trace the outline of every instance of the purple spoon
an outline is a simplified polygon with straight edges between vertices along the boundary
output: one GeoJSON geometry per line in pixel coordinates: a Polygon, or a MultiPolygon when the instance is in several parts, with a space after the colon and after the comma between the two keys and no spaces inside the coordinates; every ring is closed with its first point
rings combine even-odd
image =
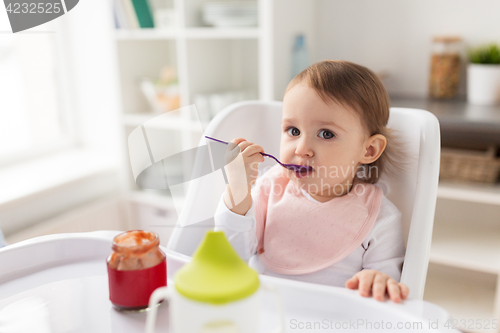
{"type": "MultiPolygon", "coordinates": [[[[310,166],[305,166],[293,164],[285,164],[280,162],[277,158],[272,155],[264,153],[260,153],[261,155],[266,156],[272,158],[282,166],[287,169],[291,170],[292,171],[303,173],[310,171],[312,171],[313,168],[310,166]]],[[[230,143],[224,141],[207,136],[204,137],[221,143],[228,144],[230,143]]]]}

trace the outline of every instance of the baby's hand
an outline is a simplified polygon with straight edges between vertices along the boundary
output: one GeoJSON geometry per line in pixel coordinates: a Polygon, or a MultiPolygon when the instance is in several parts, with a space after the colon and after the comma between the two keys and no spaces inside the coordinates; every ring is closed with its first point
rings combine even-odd
{"type": "MultiPolygon", "coordinates": [[[[251,186],[255,183],[258,175],[258,164],[264,161],[264,156],[259,153],[265,150],[260,146],[241,138],[230,140],[228,147],[232,154],[234,152],[241,156],[244,166],[244,171],[240,163],[229,163],[226,168],[228,180],[228,188],[224,196],[224,200],[227,206],[234,212],[243,216],[248,210],[252,204],[250,193],[251,186]]],[[[229,155],[234,157],[234,154],[229,155]]]]}
{"type": "Polygon", "coordinates": [[[398,304],[402,299],[406,299],[409,293],[409,289],[405,284],[397,282],[388,275],[375,270],[362,270],[346,281],[345,288],[354,289],[359,289],[359,293],[361,296],[368,297],[370,296],[370,291],[372,291],[373,297],[379,301],[385,301],[386,290],[390,299],[398,304]]]}
{"type": "MultiPolygon", "coordinates": [[[[264,161],[264,156],[259,153],[265,150],[260,146],[251,142],[247,141],[243,138],[238,138],[230,141],[229,148],[231,150],[235,149],[237,144],[244,163],[247,178],[247,182],[249,189],[254,184],[257,178],[258,174],[258,164],[264,161]]],[[[227,171],[231,174],[231,168],[227,171]]]]}

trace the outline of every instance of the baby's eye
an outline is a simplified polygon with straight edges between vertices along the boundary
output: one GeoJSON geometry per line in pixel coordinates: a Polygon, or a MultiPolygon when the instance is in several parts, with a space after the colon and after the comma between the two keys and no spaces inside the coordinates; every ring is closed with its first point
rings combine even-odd
{"type": "Polygon", "coordinates": [[[300,132],[296,127],[290,127],[287,131],[289,135],[293,136],[297,136],[301,133],[300,132]]]}
{"type": "Polygon", "coordinates": [[[318,135],[323,138],[326,139],[330,139],[336,136],[335,135],[333,132],[332,132],[328,130],[321,130],[319,134],[318,135]]]}

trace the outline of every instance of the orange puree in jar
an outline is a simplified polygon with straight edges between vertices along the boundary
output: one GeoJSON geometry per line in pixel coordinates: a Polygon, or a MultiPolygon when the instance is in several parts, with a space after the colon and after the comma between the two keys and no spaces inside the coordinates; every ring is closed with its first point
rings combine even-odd
{"type": "Polygon", "coordinates": [[[139,230],[133,230],[119,235],[115,237],[112,247],[113,251],[108,260],[109,267],[115,269],[123,271],[143,269],[155,266],[165,259],[165,255],[159,248],[159,238],[157,234],[151,232],[139,230]]]}
{"type": "Polygon", "coordinates": [[[110,300],[117,309],[135,310],[147,307],[149,298],[151,294],[155,289],[166,285],[166,257],[159,247],[159,237],[156,233],[139,230],[133,230],[119,234],[114,238],[112,246],[112,252],[107,259],[110,300]]]}

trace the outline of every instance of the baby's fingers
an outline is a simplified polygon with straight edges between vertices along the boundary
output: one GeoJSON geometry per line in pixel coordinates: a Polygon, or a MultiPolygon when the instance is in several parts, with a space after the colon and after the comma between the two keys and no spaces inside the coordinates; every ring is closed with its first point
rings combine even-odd
{"type": "Polygon", "coordinates": [[[231,160],[235,158],[238,154],[243,152],[248,147],[253,145],[253,143],[246,140],[247,139],[241,138],[237,138],[232,140],[228,143],[227,150],[228,154],[232,157],[231,160]]]}
{"type": "Polygon", "coordinates": [[[402,292],[398,283],[393,279],[389,279],[387,282],[387,291],[389,295],[389,297],[393,302],[398,303],[401,301],[402,297],[402,292]]]}
{"type": "Polygon", "coordinates": [[[259,160],[263,160],[263,155],[259,154],[262,152],[264,152],[263,148],[261,146],[254,144],[252,144],[244,149],[243,152],[243,156],[245,157],[249,157],[257,154],[259,156],[259,160]]]}
{"type": "Polygon", "coordinates": [[[246,139],[242,138],[235,138],[228,142],[228,149],[231,150],[232,150],[237,147],[242,143],[246,141],[246,139]]]}
{"type": "Polygon", "coordinates": [[[243,143],[247,141],[243,138],[236,138],[228,142],[226,153],[226,159],[230,160],[231,161],[242,151],[241,147],[241,143],[243,143]]]}
{"type": "Polygon", "coordinates": [[[228,142],[236,145],[237,145],[241,143],[242,142],[246,141],[246,139],[242,138],[235,138],[230,141],[228,142]]]}
{"type": "Polygon", "coordinates": [[[253,144],[253,142],[250,142],[245,140],[241,142],[238,145],[239,148],[241,152],[245,151],[247,148],[252,146],[253,144]]]}
{"type": "Polygon", "coordinates": [[[390,277],[386,275],[381,273],[376,273],[375,276],[373,286],[373,297],[379,301],[384,301],[385,299],[386,288],[390,277]]]}
{"type": "Polygon", "coordinates": [[[346,281],[345,286],[346,288],[351,289],[357,289],[359,285],[359,279],[357,274],[355,275],[346,281]]]}
{"type": "Polygon", "coordinates": [[[401,295],[402,299],[406,299],[408,297],[409,293],[409,288],[403,283],[398,283],[399,286],[401,291],[401,295]]]}
{"type": "Polygon", "coordinates": [[[374,284],[375,273],[369,271],[365,271],[365,274],[360,275],[359,289],[359,293],[361,296],[368,297],[370,296],[370,292],[372,288],[373,282],[374,284]]]}

